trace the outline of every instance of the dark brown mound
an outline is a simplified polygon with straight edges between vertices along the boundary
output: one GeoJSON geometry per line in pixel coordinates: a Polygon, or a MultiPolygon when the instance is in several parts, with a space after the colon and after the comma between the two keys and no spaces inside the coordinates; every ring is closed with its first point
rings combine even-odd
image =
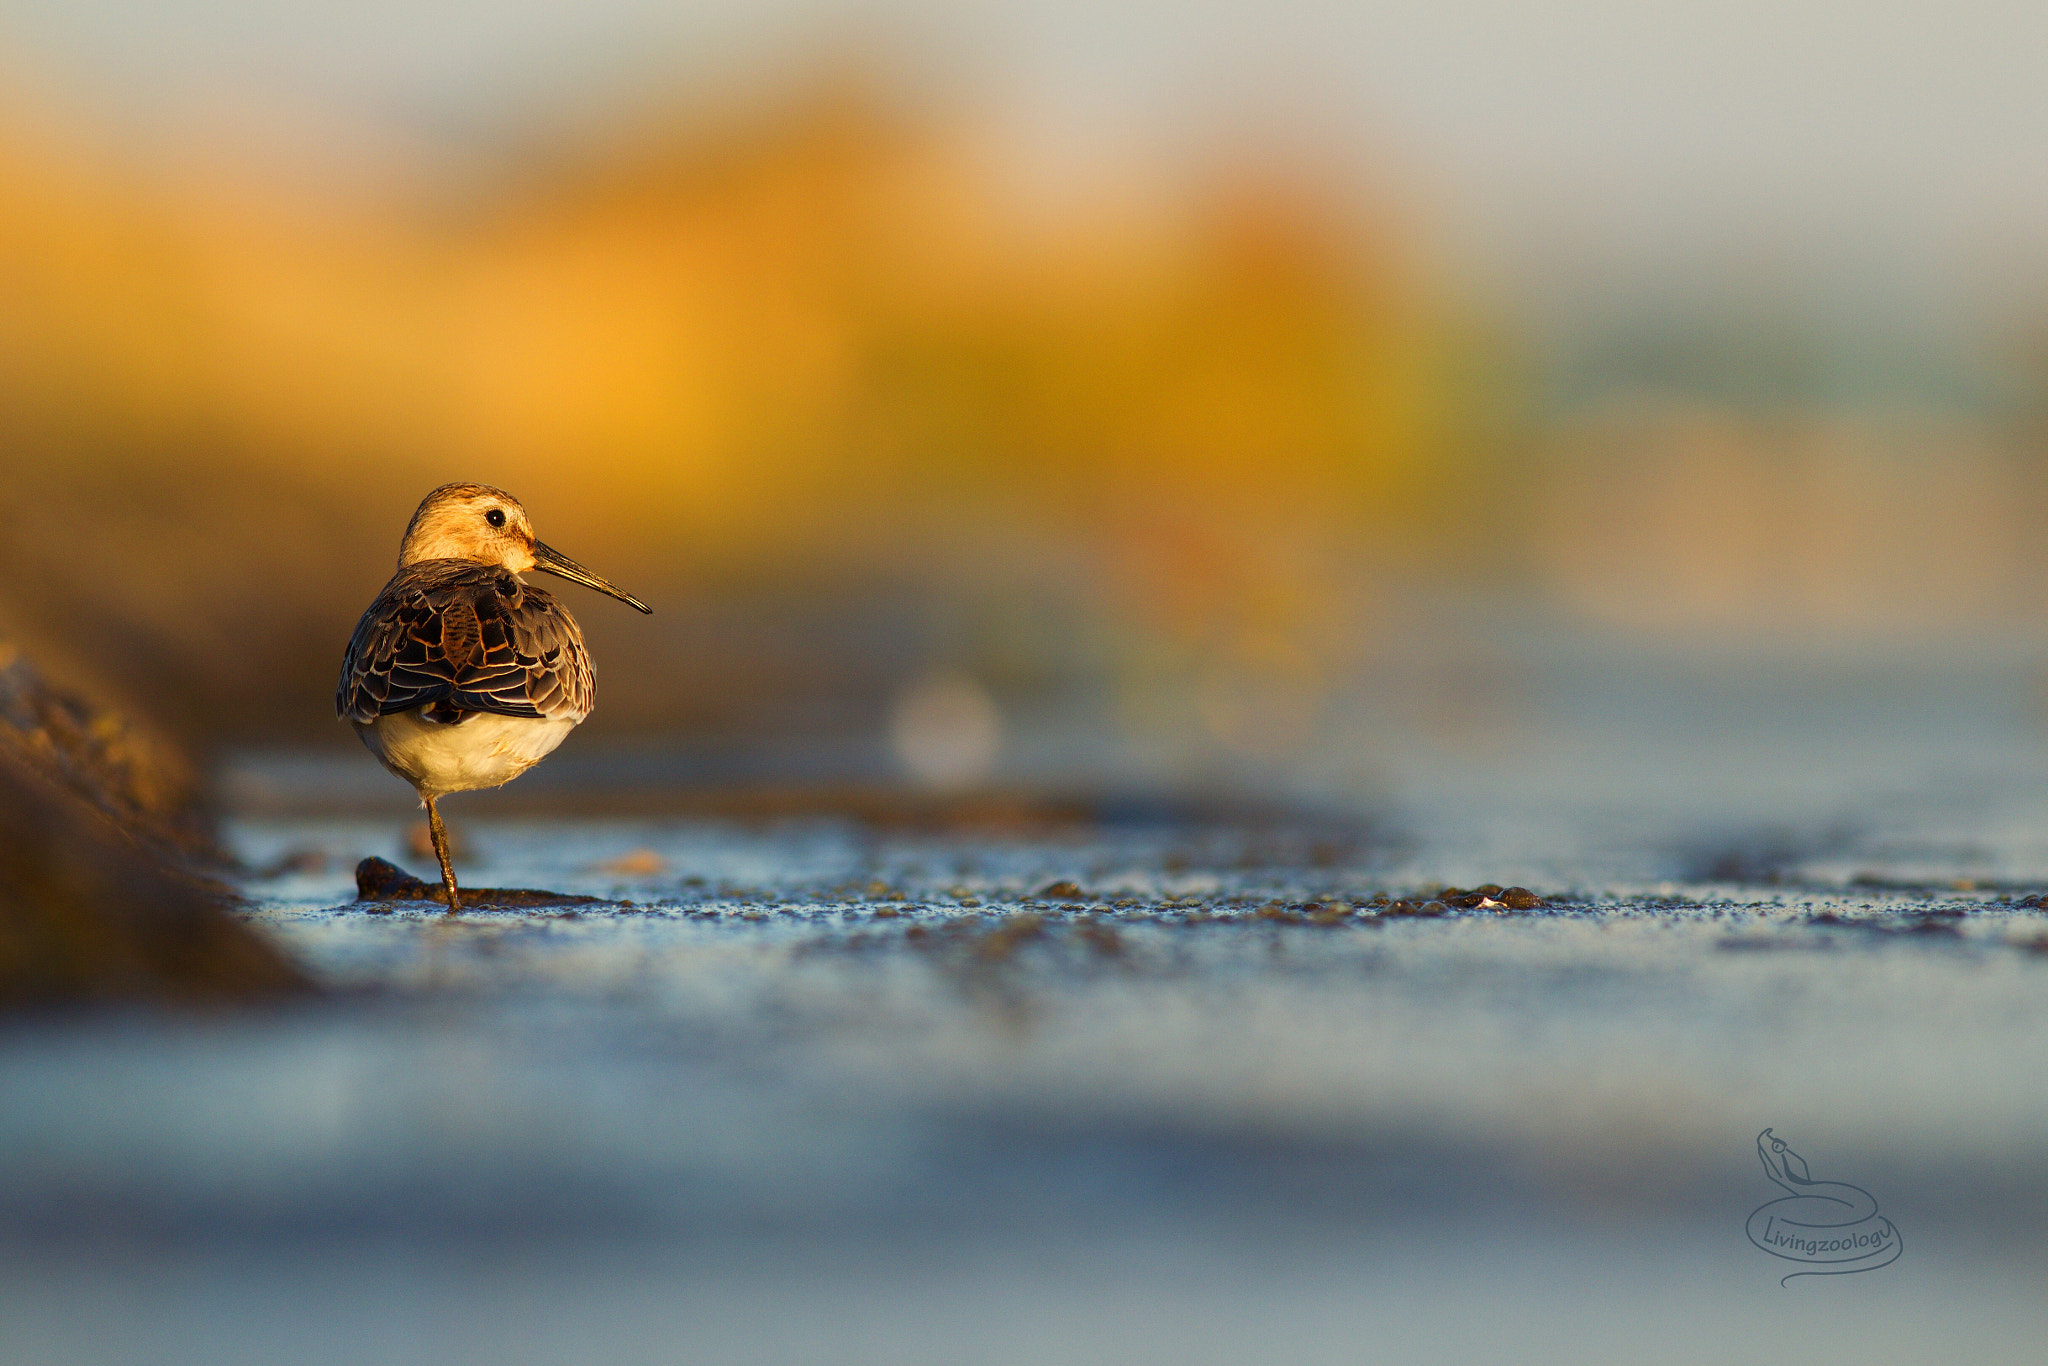
{"type": "MultiPolygon", "coordinates": [[[[428,901],[445,905],[442,885],[421,880],[386,860],[374,856],[363,859],[356,868],[358,902],[428,901]]],[[[603,899],[536,889],[461,888],[459,892],[461,909],[495,909],[571,905],[604,904],[603,899]]]]}
{"type": "Polygon", "coordinates": [[[150,1000],[197,1003],[268,999],[308,989],[310,983],[262,935],[230,914],[219,894],[166,864],[154,844],[134,837],[104,811],[23,753],[17,736],[0,731],[0,1009],[86,1000],[150,1000]]]}
{"type": "Polygon", "coordinates": [[[197,798],[198,785],[193,767],[167,740],[133,719],[77,690],[52,683],[12,642],[0,640],[0,740],[9,744],[15,758],[72,793],[116,823],[129,839],[145,842],[175,861],[223,869],[229,863],[197,798]]]}

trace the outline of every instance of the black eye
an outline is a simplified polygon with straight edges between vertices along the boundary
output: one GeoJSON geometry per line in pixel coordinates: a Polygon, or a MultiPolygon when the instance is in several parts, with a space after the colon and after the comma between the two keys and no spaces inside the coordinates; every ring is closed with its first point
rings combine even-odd
{"type": "Polygon", "coordinates": [[[485,519],[489,525],[495,528],[502,528],[506,522],[506,515],[502,509],[493,508],[486,512],[485,519]]]}

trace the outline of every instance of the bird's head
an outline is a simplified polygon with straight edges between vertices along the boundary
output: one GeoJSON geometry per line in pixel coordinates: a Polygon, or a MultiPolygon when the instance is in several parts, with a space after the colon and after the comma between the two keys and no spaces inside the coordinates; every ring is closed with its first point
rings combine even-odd
{"type": "Polygon", "coordinates": [[[470,483],[444,484],[427,495],[413,516],[401,544],[399,567],[432,560],[458,560],[501,567],[516,574],[537,570],[557,575],[599,590],[649,614],[652,608],[535,538],[527,512],[515,497],[492,486],[470,483]]]}

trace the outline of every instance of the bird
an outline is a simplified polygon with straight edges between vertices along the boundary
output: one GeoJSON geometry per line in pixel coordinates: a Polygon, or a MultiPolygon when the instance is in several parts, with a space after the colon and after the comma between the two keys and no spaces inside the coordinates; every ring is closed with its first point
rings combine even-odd
{"type": "Polygon", "coordinates": [[[425,495],[401,540],[397,571],[359,620],[346,649],[336,693],[337,718],[348,722],[384,767],[414,787],[424,806],[451,916],[461,905],[437,799],[451,793],[501,786],[525,772],[554,750],[594,707],[594,672],[579,626],[553,596],[520,576],[538,570],[586,585],[650,615],[653,608],[535,538],[525,507],[504,490],[478,483],[450,483],[425,495]]]}

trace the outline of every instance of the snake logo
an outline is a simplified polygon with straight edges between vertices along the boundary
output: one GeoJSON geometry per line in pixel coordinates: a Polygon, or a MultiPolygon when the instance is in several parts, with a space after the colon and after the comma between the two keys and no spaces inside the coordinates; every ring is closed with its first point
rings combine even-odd
{"type": "Polygon", "coordinates": [[[1804,1264],[1807,1269],[1792,1272],[1781,1278],[1781,1287],[1798,1276],[1851,1274],[1888,1265],[1902,1255],[1903,1241],[1891,1220],[1879,1212],[1876,1200],[1867,1191],[1846,1183],[1812,1180],[1806,1161],[1768,1127],[1757,1136],[1757,1152],[1771,1180],[1788,1193],[1761,1206],[1748,1217],[1746,1235],[1755,1246],[1771,1255],[1804,1264]]]}

